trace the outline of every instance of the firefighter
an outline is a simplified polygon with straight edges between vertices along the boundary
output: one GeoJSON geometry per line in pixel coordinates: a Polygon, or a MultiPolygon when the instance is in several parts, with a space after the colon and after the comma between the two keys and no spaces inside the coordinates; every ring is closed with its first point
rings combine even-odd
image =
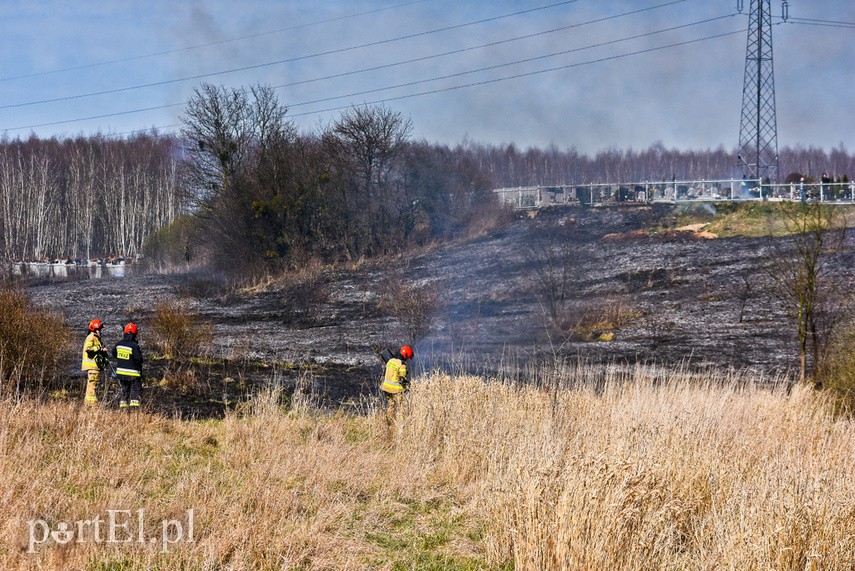
{"type": "Polygon", "coordinates": [[[142,385],[142,370],[143,358],[141,349],[137,341],[138,327],[133,322],[125,325],[123,339],[113,347],[113,356],[117,359],[116,374],[122,391],[119,408],[124,409],[138,410],[140,405],[140,396],[142,385]]]}
{"type": "Polygon", "coordinates": [[[96,388],[101,379],[101,370],[107,365],[107,352],[102,343],[101,338],[101,331],[103,327],[103,323],[98,319],[94,319],[90,321],[88,328],[88,334],[83,345],[81,370],[86,372],[87,376],[87,383],[84,401],[86,405],[97,405],[96,388]]]}
{"type": "Polygon", "coordinates": [[[381,391],[385,394],[387,403],[386,412],[386,418],[387,424],[392,425],[395,419],[401,403],[403,393],[408,389],[409,383],[407,375],[406,361],[412,359],[413,355],[413,351],[411,347],[405,345],[399,350],[397,355],[389,359],[386,364],[384,380],[381,386],[381,391]]]}

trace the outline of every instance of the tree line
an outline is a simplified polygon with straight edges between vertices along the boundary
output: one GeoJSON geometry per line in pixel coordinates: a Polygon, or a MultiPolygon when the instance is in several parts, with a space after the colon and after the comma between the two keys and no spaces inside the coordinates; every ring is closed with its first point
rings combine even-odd
{"type": "Polygon", "coordinates": [[[199,258],[217,270],[255,273],[299,266],[313,259],[336,261],[400,253],[417,246],[471,232],[506,215],[492,191],[493,183],[471,159],[469,154],[411,139],[411,123],[398,112],[382,106],[352,108],[314,134],[300,134],[287,116],[287,107],[277,100],[271,88],[263,86],[233,89],[206,84],[196,89],[184,112],[182,136],[182,183],[191,198],[193,217],[180,220],[151,239],[150,257],[165,265],[199,258]]]}
{"type": "Polygon", "coordinates": [[[175,153],[175,139],[154,135],[141,135],[125,140],[112,140],[100,136],[64,140],[31,138],[25,141],[0,140],[0,246],[4,260],[82,260],[111,256],[135,256],[140,253],[148,235],[172,221],[180,212],[184,203],[177,183],[178,159],[175,153]]]}
{"type": "MultiPolygon", "coordinates": [[[[135,257],[140,254],[155,266],[206,265],[230,271],[275,271],[317,259],[335,261],[398,253],[433,241],[481,231],[507,216],[490,190],[501,187],[650,180],[736,178],[736,156],[722,147],[706,151],[666,149],[661,142],[641,151],[610,149],[589,156],[572,149],[519,149],[514,145],[487,145],[466,141],[454,147],[412,139],[412,121],[386,106],[353,107],[311,133],[299,133],[270,86],[233,88],[204,84],[196,88],[184,109],[181,134],[146,133],[127,138],[97,136],[66,139],[0,140],[0,250],[5,260],[82,259],[111,256],[135,257]]],[[[786,148],[780,152],[780,173],[802,173],[809,177],[828,171],[838,181],[855,171],[855,158],[842,147],[838,149],[786,148]]]]}
{"type": "MultiPolygon", "coordinates": [[[[668,149],[660,142],[642,150],[608,148],[590,157],[573,149],[560,150],[553,146],[546,149],[530,148],[522,150],[512,144],[499,147],[470,144],[464,149],[477,158],[478,163],[498,185],[503,187],[565,185],[569,184],[641,182],[649,181],[738,179],[743,175],[737,168],[736,151],[726,151],[722,146],[712,150],[688,150],[668,149]]],[[[812,181],[818,181],[825,171],[837,182],[847,181],[855,172],[855,157],[842,146],[828,151],[815,147],[785,147],[779,151],[779,182],[798,181],[801,175],[812,181]]]]}

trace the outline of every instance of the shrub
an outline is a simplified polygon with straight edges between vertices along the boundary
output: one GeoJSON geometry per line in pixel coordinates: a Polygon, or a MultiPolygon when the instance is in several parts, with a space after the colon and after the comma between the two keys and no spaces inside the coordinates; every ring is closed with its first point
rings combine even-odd
{"type": "Polygon", "coordinates": [[[202,384],[196,370],[189,368],[180,367],[176,370],[171,370],[166,372],[163,378],[162,385],[173,393],[182,396],[196,396],[204,393],[202,384]]]}
{"type": "Polygon", "coordinates": [[[38,385],[56,376],[60,359],[68,347],[69,341],[69,333],[60,316],[48,310],[34,306],[26,294],[9,287],[0,290],[0,392],[6,393],[10,389],[19,390],[24,387],[38,385]]]}
{"type": "Polygon", "coordinates": [[[328,275],[323,265],[317,259],[296,270],[288,271],[275,275],[252,275],[233,293],[255,295],[273,292],[283,299],[279,315],[285,323],[294,324],[300,323],[307,324],[312,323],[318,316],[318,310],[319,306],[330,301],[331,294],[328,275]]]}
{"type": "Polygon", "coordinates": [[[441,298],[434,284],[428,284],[420,286],[405,284],[395,279],[388,279],[383,282],[383,290],[380,294],[381,300],[379,305],[380,309],[396,317],[404,328],[406,336],[412,343],[423,337],[429,332],[432,320],[441,304],[441,298]]]}
{"type": "Polygon", "coordinates": [[[829,392],[841,409],[850,415],[855,417],[855,352],[852,348],[852,344],[855,340],[855,329],[849,329],[837,337],[830,348],[828,357],[822,374],[815,381],[818,388],[820,387],[829,392]]]}
{"type": "Polygon", "coordinates": [[[607,299],[585,301],[563,307],[556,320],[559,331],[569,339],[573,340],[590,341],[594,340],[611,341],[614,337],[613,331],[619,328],[632,319],[638,318],[641,314],[626,305],[625,301],[619,298],[605,298],[607,299]]]}
{"type": "Polygon", "coordinates": [[[165,300],[157,303],[151,327],[155,337],[154,343],[160,353],[165,356],[175,358],[196,355],[201,351],[211,337],[213,332],[212,324],[191,313],[187,305],[175,300],[165,300]]]}
{"type": "Polygon", "coordinates": [[[176,290],[179,296],[187,298],[204,299],[209,299],[218,298],[225,299],[233,293],[233,286],[222,274],[206,271],[207,272],[188,273],[177,287],[176,290]]]}
{"type": "Polygon", "coordinates": [[[290,302],[283,307],[283,319],[287,322],[296,323],[302,320],[308,322],[315,318],[318,306],[330,300],[330,290],[322,267],[318,264],[311,264],[296,272],[284,274],[280,279],[278,286],[283,295],[290,302]]]}

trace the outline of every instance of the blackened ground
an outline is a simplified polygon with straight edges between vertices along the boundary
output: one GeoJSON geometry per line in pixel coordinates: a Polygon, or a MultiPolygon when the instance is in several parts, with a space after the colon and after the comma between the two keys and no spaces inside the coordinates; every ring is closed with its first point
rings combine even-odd
{"type": "MultiPolygon", "coordinates": [[[[180,361],[150,358],[146,366],[149,387],[144,400],[148,409],[188,416],[220,416],[229,408],[242,407],[260,388],[279,386],[286,403],[296,391],[323,406],[363,407],[376,393],[382,367],[373,349],[406,341],[414,320],[394,313],[402,297],[420,292],[432,314],[415,325],[428,327],[416,343],[415,373],[435,368],[492,372],[503,366],[521,366],[545,356],[583,360],[591,364],[640,362],[706,368],[747,370],[761,378],[790,373],[797,365],[792,327],[767,291],[764,264],[779,252],[780,242],[767,238],[700,239],[690,232],[641,232],[673,221],[673,207],[583,208],[543,211],[533,218],[522,217],[497,234],[461,244],[443,246],[418,255],[330,270],[273,284],[260,290],[224,291],[215,278],[203,275],[132,275],[128,277],[30,284],[33,301],[60,309],[82,344],[88,320],[97,317],[107,323],[103,336],[109,345],[121,339],[121,327],[130,320],[141,325],[141,346],[153,357],[150,323],[157,300],[181,298],[191,311],[214,325],[209,347],[199,359],[180,361]],[[612,333],[610,342],[578,334],[578,324],[598,315],[622,317],[595,335],[612,333]]],[[[68,351],[67,372],[60,385],[72,399],[83,393],[77,348],[68,351]]],[[[421,303],[417,294],[407,307],[421,303]]]]}

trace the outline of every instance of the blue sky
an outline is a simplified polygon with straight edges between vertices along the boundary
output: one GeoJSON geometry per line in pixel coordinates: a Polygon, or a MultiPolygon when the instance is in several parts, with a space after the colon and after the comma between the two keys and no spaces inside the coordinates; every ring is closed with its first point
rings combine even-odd
{"type": "MultiPolygon", "coordinates": [[[[429,0],[180,0],[118,1],[3,0],[0,4],[0,137],[103,135],[125,135],[141,129],[177,130],[183,105],[202,81],[236,88],[260,83],[272,86],[299,128],[308,133],[329,124],[348,106],[378,101],[412,120],[414,138],[452,145],[465,141],[578,150],[590,154],[609,147],[642,149],[656,142],[679,149],[735,148],[738,141],[749,0],[739,16],[735,0],[539,0],[535,1],[429,0]]],[[[790,21],[773,27],[779,145],[855,148],[855,63],[855,0],[788,0],[790,21]]],[[[781,22],[781,0],[771,0],[775,22],[781,22]]]]}

